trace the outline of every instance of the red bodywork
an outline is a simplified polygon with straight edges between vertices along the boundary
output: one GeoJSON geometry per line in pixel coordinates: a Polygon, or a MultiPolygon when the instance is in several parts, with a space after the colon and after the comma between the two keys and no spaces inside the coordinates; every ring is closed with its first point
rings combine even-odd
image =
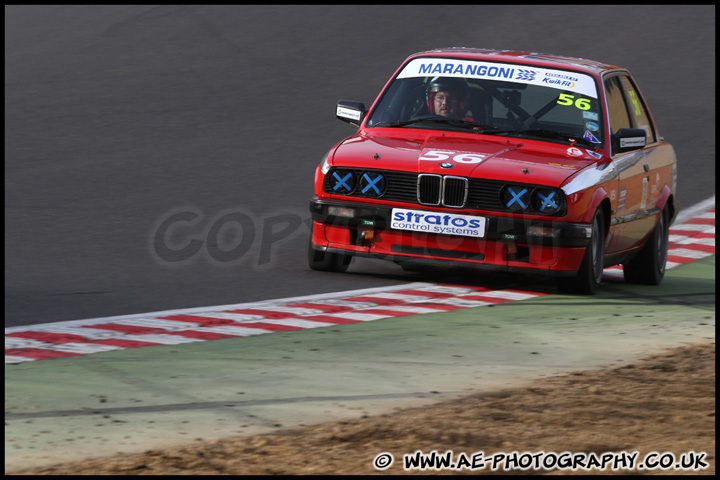
{"type": "MultiPolygon", "coordinates": [[[[421,259],[442,262],[455,262],[493,270],[543,272],[554,275],[572,275],[579,269],[588,244],[593,213],[603,208],[605,223],[605,266],[621,263],[647,242],[662,209],[668,204],[674,214],[675,156],[671,146],[663,141],[656,132],[656,141],[636,151],[612,155],[610,141],[595,150],[556,142],[430,129],[366,127],[367,115],[356,133],[333,147],[315,173],[315,195],[310,203],[313,216],[311,248],[331,252],[382,258],[398,262],[421,259]],[[564,215],[551,217],[504,211],[421,205],[412,201],[395,201],[384,198],[363,198],[329,193],[325,183],[326,172],[333,167],[358,170],[375,170],[444,175],[548,187],[561,189],[565,196],[566,207],[564,215]],[[487,233],[482,237],[447,235],[392,229],[388,223],[393,207],[440,214],[444,212],[482,217],[487,220],[487,233]],[[540,231],[548,232],[547,236],[529,235],[531,224],[540,231]],[[450,169],[440,166],[449,162],[454,165],[450,169]]],[[[448,49],[421,53],[409,57],[388,83],[414,58],[433,57],[516,63],[546,68],[562,68],[592,76],[597,84],[599,103],[607,108],[603,78],[627,70],[593,61],[518,52],[496,52],[466,49],[448,49]]],[[[602,117],[606,131],[611,131],[606,109],[602,117]]],[[[372,112],[382,96],[382,91],[368,112],[372,112]]]]}

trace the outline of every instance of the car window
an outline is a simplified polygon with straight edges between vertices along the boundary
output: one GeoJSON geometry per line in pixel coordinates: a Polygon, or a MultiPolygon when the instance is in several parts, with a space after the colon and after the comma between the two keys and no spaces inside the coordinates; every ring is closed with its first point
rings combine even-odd
{"type": "Polygon", "coordinates": [[[631,80],[628,76],[623,75],[617,78],[619,78],[627,97],[630,115],[631,120],[634,128],[639,128],[646,131],[646,144],[655,143],[655,137],[654,130],[651,125],[648,113],[636,89],[631,80]]]}
{"type": "Polygon", "coordinates": [[[604,138],[602,115],[595,81],[591,76],[569,70],[541,68],[536,66],[437,58],[418,58],[407,64],[390,84],[368,117],[366,127],[381,127],[424,128],[475,131],[504,133],[509,132],[525,137],[557,142],[577,141],[593,147],[602,145],[604,138]],[[445,89],[451,92],[453,102],[452,113],[441,113],[434,101],[436,92],[444,92],[436,98],[442,101],[446,98],[445,89]],[[443,122],[441,117],[454,118],[454,122],[443,122]]]}
{"type": "Polygon", "coordinates": [[[604,81],[606,93],[611,130],[612,135],[622,128],[632,128],[627,106],[622,90],[619,77],[615,76],[604,81]]]}

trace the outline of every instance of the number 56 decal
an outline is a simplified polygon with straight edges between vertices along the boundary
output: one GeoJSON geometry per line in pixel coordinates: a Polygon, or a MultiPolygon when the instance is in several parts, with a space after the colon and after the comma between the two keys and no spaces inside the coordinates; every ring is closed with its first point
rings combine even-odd
{"type": "Polygon", "coordinates": [[[460,163],[470,164],[479,163],[483,161],[486,155],[467,153],[459,153],[452,151],[431,150],[424,153],[419,159],[422,161],[440,161],[449,160],[460,163]]]}
{"type": "Polygon", "coordinates": [[[557,103],[561,105],[568,106],[575,105],[578,109],[583,110],[589,110],[591,107],[590,100],[585,98],[580,98],[574,101],[574,95],[567,94],[561,93],[559,95],[557,103]]]}

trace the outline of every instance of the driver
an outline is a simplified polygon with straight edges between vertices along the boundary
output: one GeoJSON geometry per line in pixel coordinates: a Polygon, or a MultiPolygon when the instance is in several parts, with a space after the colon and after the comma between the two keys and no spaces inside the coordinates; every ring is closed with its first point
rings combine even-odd
{"type": "Polygon", "coordinates": [[[426,92],[426,97],[427,107],[430,114],[438,115],[449,118],[460,120],[466,119],[467,109],[467,83],[461,78],[435,77],[428,85],[426,92]]]}

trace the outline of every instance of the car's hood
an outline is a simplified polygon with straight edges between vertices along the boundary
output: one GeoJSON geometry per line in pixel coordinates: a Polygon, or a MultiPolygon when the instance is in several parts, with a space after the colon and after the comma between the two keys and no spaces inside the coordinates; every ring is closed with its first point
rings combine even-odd
{"type": "Polygon", "coordinates": [[[405,171],[493,179],[559,187],[571,174],[596,162],[599,154],[586,149],[547,142],[475,135],[461,135],[424,132],[420,135],[399,137],[376,134],[358,134],[345,140],[337,146],[331,161],[333,166],[405,171]]]}

